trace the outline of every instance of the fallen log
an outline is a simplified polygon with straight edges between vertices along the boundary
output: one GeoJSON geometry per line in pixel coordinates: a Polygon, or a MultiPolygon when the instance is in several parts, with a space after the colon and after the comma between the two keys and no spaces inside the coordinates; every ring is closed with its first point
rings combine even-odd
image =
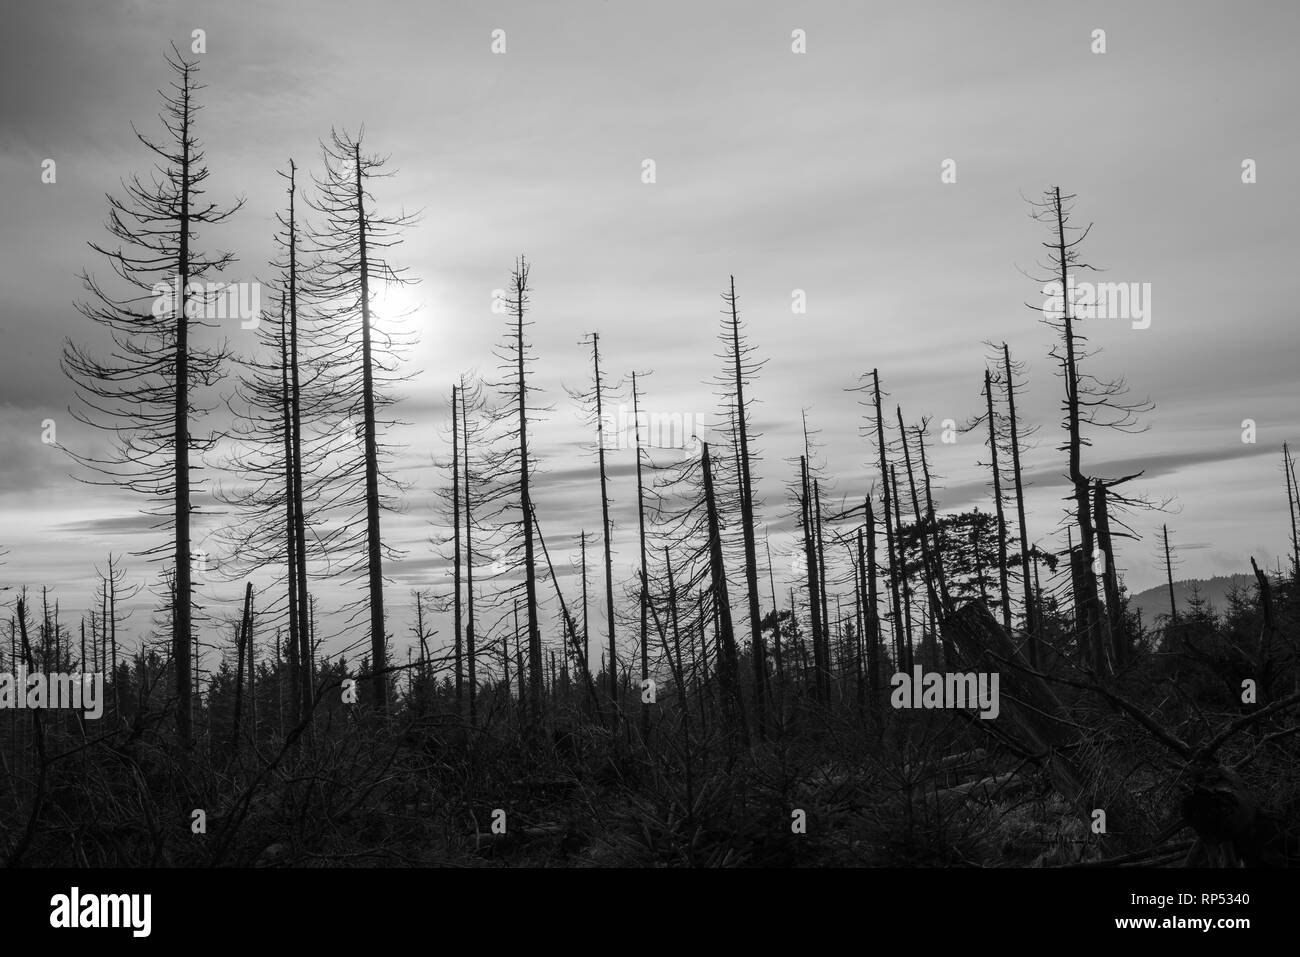
{"type": "MultiPolygon", "coordinates": [[[[1053,785],[1074,807],[1084,821],[1091,823],[1101,788],[1087,785],[1085,775],[1071,754],[1080,741],[1078,729],[1051,687],[1032,670],[1001,626],[982,602],[971,602],[942,619],[942,629],[956,651],[960,666],[977,672],[998,673],[1000,677],[999,696],[1007,699],[1001,706],[998,720],[1010,725],[1011,736],[1019,740],[1027,752],[1044,762],[1053,785]]],[[[1108,831],[1124,830],[1126,811],[1110,800],[1105,808],[1108,831]]],[[[1109,834],[1097,834],[1098,843],[1109,853],[1118,852],[1109,834]]]]}

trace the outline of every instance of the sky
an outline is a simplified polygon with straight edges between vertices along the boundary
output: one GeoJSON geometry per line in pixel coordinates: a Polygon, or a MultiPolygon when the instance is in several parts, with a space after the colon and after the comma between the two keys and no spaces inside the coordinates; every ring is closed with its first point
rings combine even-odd
{"type": "MultiPolygon", "coordinates": [[[[86,451],[102,441],[68,414],[73,391],[58,367],[63,340],[88,337],[77,273],[106,267],[86,243],[105,241],[106,195],[151,161],[132,131],[155,132],[168,43],[190,50],[195,29],[204,30],[198,134],[206,145],[211,200],[247,199],[230,223],[200,233],[201,246],[235,253],[226,281],[265,277],[287,160],[312,171],[331,128],[364,130],[368,149],[390,156],[396,175],[375,185],[378,208],[421,214],[391,257],[420,282],[386,294],[385,309],[409,308],[419,341],[406,368],[395,473],[410,484],[401,513],[384,517],[384,537],[407,556],[386,568],[394,655],[405,657],[413,588],[437,588],[446,568],[431,546],[451,384],[462,371],[491,371],[504,319],[490,308],[519,253],[532,261],[536,384],[553,410],[532,429],[541,464],[533,495],[558,565],[566,566],[580,530],[597,531],[599,500],[587,430],[567,392],[590,377],[584,334],[599,330],[609,375],[643,371],[648,411],[711,422],[719,298],[732,276],[761,368],[752,386],[762,521],[771,527],[774,557],[792,551],[785,490],[802,443],[801,411],[817,434],[833,496],[860,499],[874,476],[855,385],[873,367],[909,423],[931,416],[931,454],[943,510],[992,507],[982,441],[972,433],[941,443],[938,424],[979,414],[987,341],[1007,342],[1029,377],[1017,411],[1038,430],[1025,460],[1031,538],[1054,542],[1066,491],[1052,331],[1040,321],[1045,231],[1027,202],[1055,185],[1076,196],[1075,222],[1094,225],[1082,251],[1107,280],[1149,289],[1149,324],[1111,317],[1088,322],[1091,374],[1126,377],[1135,396],[1155,402],[1140,434],[1095,434],[1084,467],[1098,477],[1145,471],[1133,485],[1170,509],[1136,516],[1117,563],[1133,592],[1162,580],[1154,533],[1167,522],[1186,578],[1272,566],[1289,551],[1280,444],[1299,440],[1294,295],[1300,133],[1296,119],[1298,6],[1290,3],[655,3],[573,0],[545,4],[445,2],[301,3],[9,0],[0,45],[0,549],[0,586],[52,589],[67,620],[89,606],[96,562],[124,553],[131,582],[153,582],[160,569],[132,556],[161,541],[129,491],[85,485],[61,446],[86,451]],[[55,182],[42,182],[44,160],[55,160],[55,182]],[[58,443],[41,441],[53,421],[58,443]]],[[[632,453],[612,456],[617,579],[629,580],[636,549],[632,453]]],[[[216,606],[236,600],[238,585],[213,582],[205,593],[216,606]]],[[[357,596],[321,585],[324,613],[357,596]]],[[[223,327],[234,349],[251,348],[253,332],[223,327]]],[[[149,624],[144,601],[126,631],[149,624]]],[[[789,563],[775,559],[778,588],[789,563]]]]}

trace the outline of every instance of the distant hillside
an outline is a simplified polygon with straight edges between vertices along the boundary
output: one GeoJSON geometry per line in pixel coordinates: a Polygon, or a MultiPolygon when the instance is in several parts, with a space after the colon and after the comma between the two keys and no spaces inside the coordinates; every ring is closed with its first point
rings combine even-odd
{"type": "MultiPolygon", "coordinates": [[[[1228,576],[1218,576],[1208,579],[1196,579],[1176,580],[1173,585],[1175,600],[1180,612],[1187,609],[1193,596],[1193,589],[1220,614],[1227,610],[1229,593],[1234,589],[1253,589],[1255,584],[1254,576],[1249,574],[1237,574],[1228,576]]],[[[1167,585],[1159,585],[1131,596],[1131,607],[1141,610],[1143,622],[1152,623],[1157,615],[1169,615],[1170,605],[1167,585]]]]}

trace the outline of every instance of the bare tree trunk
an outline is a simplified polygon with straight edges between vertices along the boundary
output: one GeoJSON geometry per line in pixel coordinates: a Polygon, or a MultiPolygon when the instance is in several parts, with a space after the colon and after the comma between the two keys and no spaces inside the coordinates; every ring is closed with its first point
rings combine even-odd
{"type": "MultiPolygon", "coordinates": [[[[632,372],[633,415],[635,435],[638,529],[640,569],[639,577],[640,649],[642,688],[649,677],[648,662],[648,610],[646,537],[639,410],[639,394],[637,384],[637,374],[632,372]]],[[[643,703],[640,707],[640,729],[643,742],[649,737],[649,708],[643,703]]]]}
{"type": "Polygon", "coordinates": [[[1300,535],[1297,530],[1297,501],[1300,501],[1300,490],[1295,486],[1294,458],[1290,455],[1288,444],[1284,443],[1283,447],[1284,469],[1284,476],[1286,481],[1293,550],[1293,578],[1300,581],[1300,535]]]}
{"type": "Polygon", "coordinates": [[[1167,524],[1162,525],[1163,548],[1165,556],[1167,583],[1171,612],[1171,621],[1176,621],[1178,617],[1172,574],[1172,557],[1169,542],[1167,524]]]}
{"type": "Polygon", "coordinates": [[[1010,439],[1021,556],[1021,566],[1029,661],[1032,667],[1038,668],[1037,632],[1038,628],[1035,611],[1035,603],[1031,592],[1029,547],[1023,489],[1018,427],[1014,398],[1015,388],[1008,346],[1003,342],[1004,367],[1006,378],[1006,391],[1010,429],[1010,439]]]}
{"type": "MultiPolygon", "coordinates": [[[[464,491],[466,560],[466,652],[468,677],[469,717],[471,726],[476,725],[477,709],[476,639],[475,634],[474,556],[473,545],[472,488],[470,477],[468,410],[463,411],[461,426],[462,430],[461,443],[464,453],[464,491]]],[[[460,391],[463,405],[465,392],[463,376],[460,391]]]]}
{"type": "Polygon", "coordinates": [[[904,668],[906,663],[903,652],[902,615],[899,592],[898,569],[896,562],[893,518],[891,511],[890,475],[886,453],[886,440],[884,430],[878,370],[873,369],[874,403],[882,489],[887,551],[889,559],[888,580],[891,599],[892,621],[896,659],[900,668],[904,668]]]}
{"type": "Polygon", "coordinates": [[[857,685],[857,704],[860,712],[867,702],[867,686],[872,673],[868,663],[864,672],[864,661],[868,648],[867,637],[870,626],[872,612],[868,609],[867,562],[865,552],[863,531],[859,529],[856,537],[857,555],[857,580],[855,584],[858,610],[858,639],[855,657],[857,685]]]}
{"type": "MultiPolygon", "coordinates": [[[[299,503],[295,494],[296,484],[293,465],[294,433],[292,411],[292,395],[289,370],[289,340],[285,299],[281,299],[281,327],[280,331],[282,415],[284,436],[285,469],[286,555],[286,576],[288,587],[288,615],[289,637],[287,652],[289,682],[294,689],[301,688],[301,670],[299,660],[301,646],[299,631],[302,621],[301,608],[305,603],[296,571],[298,540],[294,531],[296,526],[295,511],[299,503]]],[[[301,710],[296,705],[292,711],[297,725],[301,710]]]]}
{"type": "Polygon", "coordinates": [[[669,615],[673,644],[673,652],[676,658],[676,678],[681,698],[682,719],[684,724],[684,741],[689,743],[689,699],[681,647],[677,594],[671,558],[668,547],[664,546],[664,553],[668,582],[668,593],[669,615]]]}
{"type": "Polygon", "coordinates": [[[772,604],[773,626],[773,644],[775,668],[777,676],[778,686],[783,689],[785,681],[779,615],[774,582],[774,574],[770,550],[770,542],[765,529],[765,545],[769,578],[769,582],[772,604]]]}
{"type": "Polygon", "coordinates": [[[461,582],[460,485],[460,423],[459,406],[460,398],[458,385],[452,386],[453,491],[453,582],[454,674],[456,710],[458,717],[462,717],[464,704],[463,631],[461,582]]]}
{"type": "MultiPolygon", "coordinates": [[[[519,695],[518,699],[521,722],[525,704],[528,697],[528,690],[525,684],[525,677],[526,673],[520,633],[516,632],[515,639],[515,652],[516,672],[519,685],[519,695]]],[[[535,726],[530,725],[530,734],[535,726]]]]}
{"type": "Polygon", "coordinates": [[[108,624],[108,630],[110,653],[110,672],[113,682],[113,712],[115,720],[120,718],[120,706],[118,685],[116,669],[117,657],[116,626],[116,578],[111,553],[109,557],[108,606],[109,615],[108,624]]]}
{"type": "Polygon", "coordinates": [[[586,540],[585,529],[580,533],[580,560],[582,579],[582,670],[589,675],[589,615],[588,582],[586,552],[586,540]]]}
{"type": "Polygon", "coordinates": [[[372,683],[372,699],[378,712],[386,712],[388,707],[388,685],[381,543],[380,533],[378,475],[378,457],[372,360],[371,330],[366,219],[363,202],[363,185],[359,143],[354,146],[356,178],[356,207],[358,238],[360,294],[362,314],[362,356],[368,575],[371,635],[371,668],[375,676],[372,683]]]}
{"type": "Polygon", "coordinates": [[[1080,534],[1081,556],[1075,581],[1078,588],[1076,599],[1080,613],[1076,626],[1080,633],[1080,640],[1090,649],[1092,665],[1099,675],[1106,670],[1106,645],[1097,584],[1090,567],[1095,546],[1095,537],[1090,511],[1090,485],[1088,477],[1082,471],[1081,458],[1082,442],[1081,425],[1082,419],[1073,315],[1070,304],[1067,249],[1064,231],[1064,217],[1059,187],[1054,189],[1054,200],[1063,312],[1063,335],[1066,352],[1064,363],[1069,463],[1069,476],[1074,488],[1075,514],[1080,534]]]}
{"type": "Polygon", "coordinates": [[[1035,621],[1041,623],[1043,620],[1043,593],[1040,580],[1038,556],[1036,550],[1033,559],[1034,589],[1034,611],[1035,621]]]}
{"type": "MultiPolygon", "coordinates": [[[[933,615],[940,607],[940,598],[935,586],[939,576],[931,550],[929,540],[930,529],[929,514],[922,515],[912,464],[909,444],[901,413],[901,407],[896,407],[897,416],[903,448],[905,469],[907,475],[917,532],[922,554],[924,575],[930,611],[933,615]]],[[[932,656],[932,660],[937,660],[933,643],[934,636],[932,631],[927,639],[927,650],[932,656]]],[[[923,449],[922,429],[918,428],[918,439],[923,449]]]]}
{"type": "MultiPolygon", "coordinates": [[[[942,539],[940,535],[933,498],[931,477],[928,467],[923,426],[917,426],[917,440],[926,508],[926,522],[933,536],[932,570],[936,579],[941,606],[945,611],[953,605],[947,588],[942,539]]],[[[941,628],[940,638],[947,661],[952,661],[952,649],[941,628]]]]}
{"type": "Polygon", "coordinates": [[[606,610],[608,633],[608,660],[606,666],[609,679],[609,689],[612,707],[611,720],[612,726],[616,727],[618,718],[617,659],[612,562],[611,525],[609,513],[608,481],[606,468],[603,405],[603,382],[600,370],[599,333],[591,333],[594,374],[594,393],[597,417],[597,451],[601,496],[603,545],[604,553],[606,610]]]}
{"type": "Polygon", "coordinates": [[[181,150],[181,193],[179,201],[179,251],[177,269],[177,302],[175,350],[174,457],[175,480],[174,499],[174,539],[175,589],[172,644],[177,688],[177,734],[182,749],[189,749],[193,745],[191,676],[192,672],[192,645],[191,606],[192,584],[190,479],[189,474],[189,350],[187,309],[190,268],[191,195],[190,162],[191,138],[190,73],[188,67],[183,73],[181,96],[182,107],[180,140],[181,150]]]}
{"type": "Polygon", "coordinates": [[[518,408],[520,501],[523,528],[528,670],[528,707],[532,734],[540,734],[542,721],[543,666],[542,646],[538,620],[534,536],[534,520],[531,497],[526,402],[527,390],[525,367],[524,318],[527,291],[528,267],[522,256],[514,275],[517,377],[516,387],[518,408]]]}
{"type": "Polygon", "coordinates": [[[240,744],[240,729],[242,714],[243,692],[243,682],[246,651],[251,633],[253,584],[249,581],[246,585],[243,614],[238,638],[237,661],[231,747],[234,754],[238,755],[240,744]]]}
{"type": "Polygon", "coordinates": [[[876,529],[871,499],[869,494],[865,500],[865,519],[867,546],[866,584],[867,606],[867,670],[868,704],[874,714],[878,706],[878,692],[881,685],[879,654],[880,635],[878,605],[878,579],[876,529]]]}
{"type": "Polygon", "coordinates": [[[999,581],[1001,608],[1001,617],[1004,630],[1009,636],[1012,632],[1008,577],[1007,534],[1005,516],[1003,507],[1001,477],[998,462],[996,420],[993,406],[991,372],[987,367],[984,375],[989,434],[989,444],[995,504],[999,581]]]}
{"type": "Polygon", "coordinates": [[[1112,654],[1116,668],[1125,665],[1128,657],[1127,637],[1125,632],[1114,551],[1110,531],[1105,484],[1099,478],[1094,485],[1095,523],[1099,548],[1105,564],[1103,575],[1108,628],[1112,643],[1112,654]]]}
{"type": "Polygon", "coordinates": [[[700,719],[701,734],[707,731],[707,709],[709,705],[707,683],[708,671],[707,648],[703,607],[703,592],[698,592],[696,599],[696,609],[699,641],[698,652],[694,647],[694,629],[692,633],[692,673],[700,719]]]}
{"type": "Polygon", "coordinates": [[[720,525],[707,443],[704,443],[702,454],[702,463],[709,536],[710,570],[714,605],[719,624],[718,635],[719,656],[717,670],[724,697],[732,714],[731,726],[739,731],[745,748],[749,743],[744,706],[738,678],[738,665],[725,572],[720,525]]]}
{"type": "Polygon", "coordinates": [[[734,362],[735,418],[738,436],[740,503],[748,607],[754,675],[754,710],[757,736],[760,741],[765,738],[767,689],[766,654],[762,633],[758,591],[756,549],[754,527],[753,484],[750,463],[742,369],[742,360],[734,276],[730,276],[730,292],[726,298],[731,314],[732,357],[734,362]]]}
{"type": "Polygon", "coordinates": [[[806,457],[800,459],[802,489],[801,502],[805,557],[811,621],[815,694],[819,703],[825,705],[826,701],[823,677],[826,669],[822,656],[821,634],[823,630],[822,605],[820,594],[820,575],[818,569],[815,542],[814,515],[806,457]]]}
{"type": "Polygon", "coordinates": [[[247,641],[248,673],[248,692],[250,716],[250,739],[256,747],[258,727],[258,714],[256,689],[256,643],[254,633],[250,630],[247,641]]]}
{"type": "Polygon", "coordinates": [[[817,557],[816,568],[819,580],[818,592],[821,600],[821,618],[822,670],[819,676],[823,686],[822,694],[824,703],[829,703],[831,688],[831,651],[829,605],[826,577],[826,567],[822,525],[822,517],[820,497],[820,484],[818,479],[812,479],[814,522],[814,535],[817,557]]]}
{"type": "MultiPolygon", "coordinates": [[[[902,532],[901,515],[895,467],[891,462],[887,481],[892,487],[891,494],[894,511],[895,542],[897,547],[897,577],[901,579],[903,623],[901,634],[902,638],[902,645],[900,649],[905,670],[910,671],[913,665],[912,628],[911,612],[912,594],[909,575],[907,569],[905,549],[902,532]]],[[[891,558],[891,567],[894,562],[891,558]]]]}
{"type": "Polygon", "coordinates": [[[290,160],[288,241],[289,251],[289,326],[287,347],[289,374],[289,421],[285,424],[290,433],[291,486],[287,491],[292,501],[293,566],[288,574],[296,575],[298,600],[296,611],[299,617],[297,632],[301,665],[301,720],[306,720],[313,712],[314,689],[312,631],[308,591],[301,432],[301,387],[297,303],[296,221],[295,214],[296,190],[295,181],[296,167],[290,160]]]}
{"type": "Polygon", "coordinates": [[[417,591],[415,595],[416,603],[416,633],[420,646],[419,670],[422,681],[427,681],[430,673],[430,655],[427,640],[421,593],[417,591]]]}
{"type": "MultiPolygon", "coordinates": [[[[508,638],[504,633],[501,640],[502,650],[501,655],[502,659],[503,677],[503,682],[506,694],[507,702],[513,701],[513,694],[509,663],[510,659],[508,638]]],[[[516,633],[518,624],[517,613],[517,601],[515,607],[515,615],[516,633]]]]}
{"type": "MultiPolygon", "coordinates": [[[[563,617],[563,628],[567,648],[572,655],[580,650],[576,625],[570,614],[567,603],[561,591],[558,578],[550,558],[549,551],[539,523],[534,515],[534,524],[547,568],[548,575],[553,584],[563,617]]],[[[592,706],[599,706],[594,685],[588,679],[587,688],[592,706]]],[[[551,655],[552,669],[552,680],[554,677],[554,656],[552,651],[551,655]]]]}

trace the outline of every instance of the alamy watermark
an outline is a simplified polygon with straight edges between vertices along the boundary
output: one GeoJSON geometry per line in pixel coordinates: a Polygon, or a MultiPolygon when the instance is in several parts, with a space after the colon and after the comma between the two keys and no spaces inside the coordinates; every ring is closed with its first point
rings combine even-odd
{"type": "Polygon", "coordinates": [[[686,455],[697,455],[703,446],[698,433],[705,428],[703,414],[696,412],[675,412],[669,413],[644,410],[635,415],[627,405],[619,405],[615,412],[602,411],[601,433],[602,444],[607,451],[634,448],[639,437],[642,448],[682,450],[686,455]]]}
{"type": "MultiPolygon", "coordinates": [[[[1151,323],[1151,283],[1091,282],[1087,281],[1077,282],[1071,276],[1064,290],[1068,292],[1071,316],[1078,319],[1111,319],[1130,320],[1133,329],[1148,329],[1151,323]]],[[[1065,299],[1061,282],[1055,280],[1045,284],[1042,289],[1045,299],[1042,310],[1045,318],[1055,320],[1064,317],[1065,299]]]]}
{"type": "Polygon", "coordinates": [[[891,705],[896,709],[977,709],[983,719],[996,719],[1000,712],[999,673],[944,673],[932,672],[924,673],[921,665],[915,665],[912,676],[900,671],[891,677],[891,705]]]}
{"type": "MultiPolygon", "coordinates": [[[[184,299],[185,313],[188,318],[218,320],[239,319],[242,329],[256,329],[260,322],[260,283],[216,283],[191,280],[184,284],[184,299]]],[[[155,282],[152,287],[154,298],[152,314],[159,319],[175,313],[182,289],[178,276],[168,280],[155,282]]]]}
{"type": "Polygon", "coordinates": [[[27,672],[21,666],[17,673],[0,672],[0,709],[14,709],[81,710],[86,719],[96,720],[102,717],[104,708],[104,675],[100,673],[56,673],[27,672]]]}
{"type": "Polygon", "coordinates": [[[139,938],[148,937],[151,932],[151,895],[146,893],[120,894],[82,894],[77,886],[73,886],[68,894],[57,894],[51,897],[50,927],[62,929],[91,928],[127,928],[132,930],[132,936],[139,938]]]}

